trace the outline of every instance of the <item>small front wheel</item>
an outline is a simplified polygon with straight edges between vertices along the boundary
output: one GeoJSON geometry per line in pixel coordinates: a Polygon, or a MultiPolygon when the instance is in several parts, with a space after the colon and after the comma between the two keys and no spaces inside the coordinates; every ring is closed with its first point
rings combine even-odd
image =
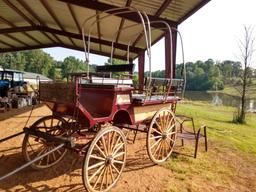
{"type": "Polygon", "coordinates": [[[127,149],[126,148],[126,140],[125,136],[122,131],[118,128],[113,126],[109,126],[111,127],[104,128],[98,132],[96,136],[90,145],[84,160],[83,169],[82,174],[83,172],[83,181],[84,185],[88,191],[92,192],[107,191],[111,189],[116,183],[120,177],[122,172],[125,165],[127,149]]]}
{"type": "Polygon", "coordinates": [[[150,158],[154,163],[158,164],[163,162],[167,160],[170,156],[173,150],[176,139],[177,134],[176,121],[174,113],[169,109],[167,108],[162,108],[153,116],[147,135],[147,151],[150,158]]]}
{"type": "MultiPolygon", "coordinates": [[[[22,152],[24,159],[28,162],[44,154],[58,146],[58,143],[52,142],[48,142],[44,139],[34,135],[26,134],[23,140],[22,147],[22,152]]],[[[67,137],[69,133],[69,132],[66,127],[67,122],[62,117],[56,116],[51,116],[53,115],[49,116],[46,116],[36,121],[30,128],[30,129],[34,129],[48,134],[52,136],[61,137],[67,137]]],[[[31,165],[32,168],[37,170],[41,169],[45,169],[50,167],[58,163],[65,155],[68,149],[62,148],[42,158],[36,162],[31,165]]]]}

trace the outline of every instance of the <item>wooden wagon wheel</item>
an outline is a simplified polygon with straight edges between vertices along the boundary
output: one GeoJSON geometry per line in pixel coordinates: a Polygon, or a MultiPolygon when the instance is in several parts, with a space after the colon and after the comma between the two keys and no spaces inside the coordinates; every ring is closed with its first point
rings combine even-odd
{"type": "Polygon", "coordinates": [[[119,179],[125,165],[126,157],[126,141],[125,136],[122,131],[118,127],[110,126],[99,131],[90,146],[85,157],[83,167],[83,182],[87,190],[91,192],[106,191],[110,190],[116,183],[119,179]]]}
{"type": "Polygon", "coordinates": [[[158,164],[163,162],[167,160],[170,156],[173,150],[177,134],[176,122],[174,113],[169,109],[167,108],[162,108],[153,116],[147,135],[147,151],[150,158],[154,163],[158,164]]]}
{"type": "MultiPolygon", "coordinates": [[[[26,161],[30,161],[39,156],[42,155],[47,152],[59,145],[53,142],[46,142],[45,139],[37,137],[37,136],[26,134],[23,140],[22,147],[22,152],[23,156],[26,161]]],[[[31,127],[31,129],[35,129],[49,134],[49,135],[58,136],[67,136],[68,132],[66,128],[65,129],[66,122],[63,118],[56,116],[46,116],[36,121],[31,127]]],[[[60,149],[54,152],[43,158],[31,165],[32,168],[37,169],[43,169],[48,168],[54,165],[60,161],[63,158],[67,151],[67,149],[63,148],[60,149]]]]}

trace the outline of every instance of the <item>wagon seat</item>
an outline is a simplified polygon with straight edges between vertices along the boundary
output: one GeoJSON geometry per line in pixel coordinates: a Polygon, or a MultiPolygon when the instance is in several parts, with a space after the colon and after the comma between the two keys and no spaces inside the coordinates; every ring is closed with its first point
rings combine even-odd
{"type": "Polygon", "coordinates": [[[169,102],[170,103],[175,103],[180,100],[181,100],[183,92],[184,84],[184,80],[182,79],[159,78],[152,78],[146,77],[144,81],[143,89],[138,89],[137,92],[133,93],[132,98],[133,96],[133,103],[137,104],[138,105],[153,104],[169,102]]]}

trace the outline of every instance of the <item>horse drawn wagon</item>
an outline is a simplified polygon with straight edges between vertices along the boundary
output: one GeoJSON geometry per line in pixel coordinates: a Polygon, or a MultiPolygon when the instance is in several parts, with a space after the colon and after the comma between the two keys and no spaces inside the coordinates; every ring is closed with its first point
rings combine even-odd
{"type": "MultiPolygon", "coordinates": [[[[65,155],[68,150],[73,150],[84,156],[82,171],[82,177],[85,188],[89,191],[107,191],[113,187],[120,177],[125,165],[127,153],[127,146],[126,137],[122,130],[127,129],[143,132],[147,134],[146,141],[147,150],[149,158],[156,164],[166,161],[170,156],[173,150],[177,134],[175,114],[176,104],[181,98],[184,88],[185,78],[179,79],[174,79],[172,74],[169,78],[153,78],[151,75],[151,34],[150,21],[145,13],[129,7],[125,7],[96,14],[98,19],[102,21],[107,17],[106,13],[112,13],[109,15],[117,15],[126,12],[137,14],[141,21],[142,26],[147,47],[147,53],[149,64],[149,75],[145,79],[143,89],[136,89],[133,85],[132,76],[134,64],[130,63],[128,58],[127,63],[120,65],[115,65],[97,66],[94,73],[89,71],[90,37],[93,27],[97,22],[93,20],[94,16],[86,20],[83,25],[83,38],[87,28],[88,41],[84,40],[84,46],[86,59],[88,70],[82,73],[72,73],[69,82],[41,82],[39,88],[40,100],[44,102],[52,111],[52,115],[44,117],[38,120],[29,127],[24,129],[25,136],[22,145],[22,153],[27,163],[23,166],[0,178],[1,180],[30,165],[33,169],[46,169],[58,163],[65,155]]],[[[168,24],[163,21],[158,21],[165,25],[168,32],[172,35],[172,29],[168,24]]],[[[123,30],[129,29],[138,25],[134,24],[129,26],[124,27],[123,30]]],[[[112,50],[117,34],[113,34],[112,50]]],[[[127,55],[129,55],[129,43],[127,46],[127,55]]],[[[2,142],[12,137],[0,140],[2,142]]]]}

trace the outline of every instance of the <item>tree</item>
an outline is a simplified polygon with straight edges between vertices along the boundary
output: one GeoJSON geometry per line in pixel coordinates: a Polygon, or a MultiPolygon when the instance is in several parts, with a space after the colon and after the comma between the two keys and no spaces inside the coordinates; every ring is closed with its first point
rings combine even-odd
{"type": "Polygon", "coordinates": [[[249,85],[250,84],[249,80],[252,75],[250,67],[254,54],[255,51],[254,46],[255,37],[253,35],[253,31],[252,27],[244,26],[244,38],[243,40],[239,40],[238,44],[240,51],[240,58],[243,68],[242,72],[240,76],[242,85],[238,88],[237,89],[237,90],[239,94],[241,103],[241,107],[238,108],[238,113],[236,117],[235,115],[234,121],[241,124],[245,123],[245,117],[246,111],[245,104],[247,97],[249,85]]]}
{"type": "Polygon", "coordinates": [[[61,66],[62,79],[63,78],[67,78],[69,73],[78,72],[86,71],[87,68],[85,64],[82,60],[77,59],[73,56],[68,56],[70,57],[66,57],[63,62],[61,66]]]}

